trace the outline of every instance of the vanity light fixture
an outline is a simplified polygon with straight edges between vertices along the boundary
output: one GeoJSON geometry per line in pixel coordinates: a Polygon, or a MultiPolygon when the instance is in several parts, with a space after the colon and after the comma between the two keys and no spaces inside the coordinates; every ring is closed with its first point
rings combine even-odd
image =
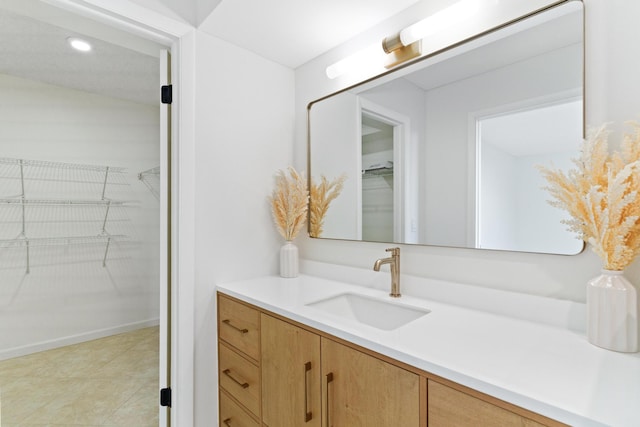
{"type": "Polygon", "coordinates": [[[68,36],[67,41],[72,48],[81,52],[88,52],[92,50],[92,47],[90,43],[82,39],[74,37],[69,37],[68,36]]]}
{"type": "Polygon", "coordinates": [[[474,15],[478,10],[482,2],[477,0],[460,0],[452,5],[435,13],[424,19],[401,30],[398,35],[399,42],[404,46],[408,46],[415,42],[445,29],[455,23],[463,21],[474,15]]]}
{"type": "Polygon", "coordinates": [[[402,44],[400,37],[401,33],[396,33],[398,34],[383,39],[382,43],[382,47],[387,56],[385,57],[384,66],[388,69],[414,58],[419,57],[422,53],[421,44],[421,40],[417,40],[407,45],[402,44]]]}
{"type": "Polygon", "coordinates": [[[356,70],[370,70],[380,66],[384,62],[385,52],[381,49],[380,44],[376,43],[342,59],[331,65],[326,68],[326,74],[329,79],[334,79],[346,73],[356,70]]]}
{"type": "Polygon", "coordinates": [[[361,70],[375,74],[389,68],[413,58],[420,56],[421,52],[420,45],[420,41],[416,42],[409,46],[393,45],[393,49],[387,48],[389,38],[385,38],[382,43],[376,43],[349,56],[331,65],[326,68],[326,74],[328,78],[333,79],[347,73],[353,73],[361,70]]]}
{"type": "Polygon", "coordinates": [[[348,72],[366,67],[379,67],[383,65],[388,69],[414,58],[419,57],[422,53],[421,42],[425,37],[443,30],[455,23],[466,20],[477,12],[482,2],[478,0],[460,0],[452,5],[435,13],[424,19],[403,29],[399,32],[383,39],[382,44],[382,53],[378,44],[377,44],[347,57],[327,67],[326,72],[328,78],[333,79],[348,72]]]}

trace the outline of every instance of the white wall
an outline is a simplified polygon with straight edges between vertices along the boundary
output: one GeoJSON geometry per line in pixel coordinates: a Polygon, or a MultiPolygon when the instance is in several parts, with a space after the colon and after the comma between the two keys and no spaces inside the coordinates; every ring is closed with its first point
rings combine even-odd
{"type": "Polygon", "coordinates": [[[481,248],[490,249],[509,248],[517,250],[516,238],[517,228],[520,224],[517,221],[517,180],[513,178],[517,175],[516,158],[505,151],[500,149],[489,143],[483,143],[481,148],[480,165],[480,171],[478,227],[478,243],[481,248]]]}
{"type": "MultiPolygon", "coordinates": [[[[566,256],[415,246],[402,246],[403,273],[462,282],[474,285],[512,290],[512,291],[581,301],[585,300],[585,282],[599,272],[602,263],[589,249],[578,256],[566,256]]],[[[630,54],[636,50],[635,41],[640,39],[640,29],[633,20],[640,12],[640,3],[626,0],[586,0],[586,120],[591,126],[614,120],[616,130],[620,130],[623,121],[638,117],[640,110],[637,101],[640,97],[640,87],[635,83],[640,72],[640,57],[630,54]]],[[[357,48],[369,44],[386,31],[391,31],[387,28],[373,29],[362,36],[296,69],[296,163],[304,166],[306,152],[304,138],[305,133],[304,106],[309,102],[354,82],[349,77],[330,81],[323,77],[324,67],[357,48]]],[[[308,259],[371,269],[372,261],[384,255],[384,244],[304,239],[301,255],[308,259]]],[[[547,1],[501,3],[493,18],[501,20],[518,14],[505,8],[536,8],[547,1]]],[[[636,284],[640,283],[640,264],[637,260],[628,270],[627,275],[636,284]]],[[[408,18],[403,22],[395,19],[396,29],[411,23],[408,18]]],[[[612,137],[618,142],[620,134],[615,133],[612,137]]]]}
{"type": "Polygon", "coordinates": [[[549,205],[549,193],[543,188],[548,185],[537,169],[537,165],[552,165],[556,168],[566,171],[574,167],[571,158],[576,157],[575,151],[523,156],[515,156],[489,143],[483,143],[481,150],[480,218],[479,227],[480,247],[487,249],[504,249],[544,253],[575,254],[581,250],[582,242],[561,222],[570,218],[564,210],[549,205]]]}
{"type": "MultiPolygon", "coordinates": [[[[106,198],[133,201],[126,209],[113,209],[106,230],[113,234],[127,234],[131,240],[110,245],[106,268],[102,266],[105,244],[32,248],[30,273],[26,274],[26,252],[22,249],[0,249],[0,310],[2,314],[0,325],[0,358],[13,356],[159,322],[159,217],[158,202],[146,186],[137,179],[137,173],[159,165],[159,108],[67,89],[0,74],[0,157],[126,167],[128,186],[108,186],[106,198]]],[[[51,208],[29,208],[43,213],[27,224],[26,235],[32,237],[68,234],[99,234],[101,213],[94,208],[71,208],[63,210],[51,208]],[[46,222],[54,218],[63,220],[71,209],[76,213],[71,224],[46,222]]],[[[26,181],[26,198],[100,199],[100,189],[91,194],[77,194],[78,187],[59,182],[26,181]]],[[[15,238],[17,224],[6,221],[20,219],[21,215],[8,217],[6,206],[0,213],[0,239],[15,238]]],[[[11,185],[6,177],[0,177],[0,197],[15,197],[16,180],[11,185]]]]}
{"type": "Polygon", "coordinates": [[[292,163],[294,112],[293,107],[294,71],[199,31],[196,35],[196,161],[195,165],[196,187],[195,250],[196,254],[195,321],[195,418],[197,427],[214,425],[217,418],[217,336],[214,287],[218,283],[278,273],[279,247],[282,241],[273,224],[267,198],[273,188],[273,177],[276,169],[284,169],[292,163]]]}
{"type": "Polygon", "coordinates": [[[574,234],[567,230],[567,226],[561,222],[570,218],[564,210],[548,205],[549,196],[547,191],[542,188],[548,185],[536,168],[537,165],[552,165],[557,168],[566,171],[575,167],[571,159],[576,157],[575,152],[541,155],[521,156],[516,159],[516,182],[517,190],[515,196],[518,223],[516,227],[517,233],[517,247],[521,250],[527,250],[546,253],[574,254],[581,250],[582,243],[574,234]],[[545,224],[545,227],[531,226],[534,224],[545,224]]]}
{"type": "Polygon", "coordinates": [[[329,238],[338,238],[345,237],[354,239],[361,237],[361,217],[359,213],[361,197],[361,186],[360,179],[361,169],[359,156],[361,152],[359,137],[360,111],[357,97],[349,93],[345,93],[338,97],[329,98],[324,102],[312,106],[309,113],[310,119],[313,124],[313,132],[322,143],[311,148],[314,161],[311,165],[310,172],[315,183],[319,182],[323,174],[330,182],[342,175],[346,176],[341,196],[332,201],[324,220],[322,228],[322,236],[329,238]]]}

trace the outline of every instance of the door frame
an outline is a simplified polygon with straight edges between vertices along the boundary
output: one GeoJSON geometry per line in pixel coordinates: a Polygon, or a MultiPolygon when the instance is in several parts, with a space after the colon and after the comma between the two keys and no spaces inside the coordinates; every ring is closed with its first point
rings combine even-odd
{"type": "Polygon", "coordinates": [[[170,356],[172,403],[165,425],[178,426],[194,425],[194,332],[195,252],[195,232],[194,227],[195,205],[195,177],[192,166],[195,162],[195,110],[195,28],[191,26],[126,0],[42,0],[43,2],[131,33],[165,46],[170,50],[172,58],[171,72],[174,89],[171,120],[171,133],[170,166],[173,171],[170,184],[171,204],[165,214],[171,220],[169,238],[171,255],[169,265],[161,265],[168,273],[171,285],[170,324],[171,347],[170,356]]]}
{"type": "MultiPolygon", "coordinates": [[[[172,256],[171,239],[171,193],[170,189],[172,176],[171,159],[171,123],[172,111],[171,104],[161,103],[160,108],[160,223],[160,296],[159,315],[160,319],[159,336],[159,389],[171,389],[171,368],[170,364],[171,358],[171,294],[170,265],[172,256]]],[[[171,85],[171,52],[167,49],[161,49],[160,54],[160,65],[159,74],[161,87],[171,85]]],[[[159,407],[159,426],[170,426],[171,407],[159,407]]]]}

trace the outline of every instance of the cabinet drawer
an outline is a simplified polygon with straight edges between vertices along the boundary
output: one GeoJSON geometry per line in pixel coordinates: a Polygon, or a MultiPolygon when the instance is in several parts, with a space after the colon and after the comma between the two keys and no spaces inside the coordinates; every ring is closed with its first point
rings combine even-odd
{"type": "Polygon", "coordinates": [[[220,427],[259,427],[259,423],[256,421],[227,395],[224,391],[220,391],[220,427]]]}
{"type": "Polygon", "coordinates": [[[260,335],[259,331],[260,319],[259,313],[257,310],[229,299],[219,294],[218,299],[219,337],[257,361],[260,355],[260,335]]]}
{"type": "Polygon", "coordinates": [[[471,425],[478,426],[505,427],[517,426],[536,427],[543,427],[544,425],[465,393],[439,383],[428,380],[428,427],[437,427],[441,426],[452,427],[463,427],[471,425]]]}
{"type": "Polygon", "coordinates": [[[241,356],[229,347],[221,343],[219,344],[219,380],[220,386],[228,392],[255,415],[259,415],[260,401],[260,373],[259,368],[241,356]]]}

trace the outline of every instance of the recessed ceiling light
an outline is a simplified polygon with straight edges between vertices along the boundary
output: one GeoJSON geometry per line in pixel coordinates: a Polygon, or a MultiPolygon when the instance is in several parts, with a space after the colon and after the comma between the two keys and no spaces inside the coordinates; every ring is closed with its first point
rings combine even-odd
{"type": "Polygon", "coordinates": [[[72,37],[67,38],[67,40],[70,45],[70,46],[79,51],[84,52],[88,52],[92,50],[92,47],[90,43],[84,40],[78,38],[72,37]]]}

